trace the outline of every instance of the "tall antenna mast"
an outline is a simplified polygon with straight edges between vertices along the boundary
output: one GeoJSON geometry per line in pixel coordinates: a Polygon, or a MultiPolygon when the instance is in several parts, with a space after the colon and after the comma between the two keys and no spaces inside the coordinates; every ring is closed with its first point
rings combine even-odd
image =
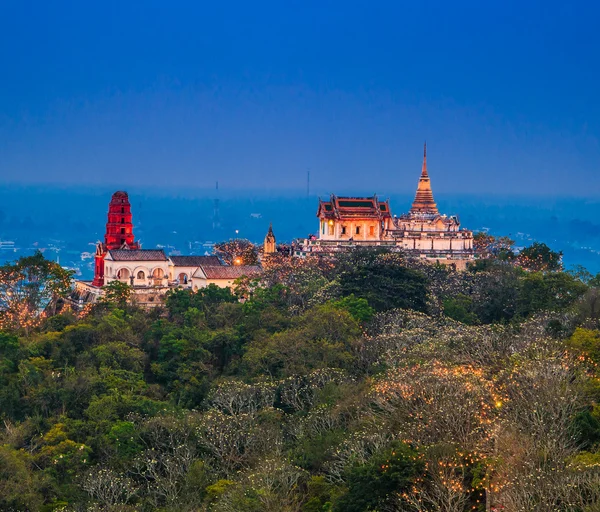
{"type": "Polygon", "coordinates": [[[213,230],[221,228],[220,219],[219,204],[219,200],[218,196],[219,184],[217,180],[216,182],[216,195],[213,204],[213,222],[212,224],[213,230]]]}

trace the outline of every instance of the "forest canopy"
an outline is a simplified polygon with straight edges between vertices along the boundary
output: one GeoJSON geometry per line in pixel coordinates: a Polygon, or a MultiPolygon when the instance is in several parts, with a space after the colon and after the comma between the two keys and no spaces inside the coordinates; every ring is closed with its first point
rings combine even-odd
{"type": "Polygon", "coordinates": [[[39,255],[0,267],[0,510],[83,511],[364,512],[437,511],[454,512],[486,510],[592,512],[600,509],[600,278],[580,270],[563,272],[558,255],[537,244],[518,259],[507,240],[480,238],[480,259],[465,272],[412,260],[394,252],[355,250],[332,259],[269,257],[260,278],[239,280],[232,289],[212,286],[194,292],[182,289],[170,292],[162,305],[146,311],[138,307],[128,286],[111,286],[104,300],[79,312],[68,306],[69,274],[39,255]]]}

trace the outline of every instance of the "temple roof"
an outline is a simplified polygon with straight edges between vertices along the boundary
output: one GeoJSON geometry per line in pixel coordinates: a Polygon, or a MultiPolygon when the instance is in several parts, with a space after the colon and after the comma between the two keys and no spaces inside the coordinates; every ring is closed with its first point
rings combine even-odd
{"type": "Polygon", "coordinates": [[[319,200],[319,207],[317,213],[318,218],[328,218],[341,220],[362,219],[375,219],[380,220],[386,218],[391,217],[389,203],[388,201],[383,202],[378,200],[377,196],[367,197],[338,197],[331,194],[330,201],[325,201],[319,200]]]}
{"type": "Polygon", "coordinates": [[[107,259],[114,261],[167,261],[167,258],[163,250],[153,249],[134,249],[130,250],[126,249],[117,249],[108,251],[107,259]]]}
{"type": "Polygon", "coordinates": [[[422,214],[439,214],[436,204],[434,200],[429,175],[428,177],[426,158],[426,145],[425,143],[422,170],[418,185],[417,191],[411,208],[410,213],[415,214],[415,213],[422,214]]]}
{"type": "Polygon", "coordinates": [[[202,265],[218,266],[223,264],[217,256],[203,255],[205,256],[187,255],[181,256],[170,256],[171,260],[175,266],[198,267],[202,265]]]}

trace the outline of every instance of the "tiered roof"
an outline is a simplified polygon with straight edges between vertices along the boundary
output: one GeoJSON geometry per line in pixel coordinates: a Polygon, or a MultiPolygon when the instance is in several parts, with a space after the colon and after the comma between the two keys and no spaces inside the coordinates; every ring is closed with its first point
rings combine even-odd
{"type": "Polygon", "coordinates": [[[380,220],[391,217],[389,203],[388,201],[379,201],[376,195],[369,197],[338,197],[331,194],[330,201],[324,201],[320,200],[317,215],[320,218],[341,220],[364,219],[375,219],[380,220]]]}

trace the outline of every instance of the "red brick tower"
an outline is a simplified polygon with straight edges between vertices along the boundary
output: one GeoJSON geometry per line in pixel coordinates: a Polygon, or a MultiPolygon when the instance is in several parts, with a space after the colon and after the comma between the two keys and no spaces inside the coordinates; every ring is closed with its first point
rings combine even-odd
{"type": "Polygon", "coordinates": [[[104,243],[98,243],[96,250],[95,261],[95,273],[93,283],[94,286],[102,286],[104,283],[104,259],[107,250],[120,249],[138,249],[139,245],[134,239],[131,208],[127,193],[123,191],[117,191],[112,196],[109,206],[104,243]]]}
{"type": "Polygon", "coordinates": [[[125,245],[131,249],[136,249],[137,245],[134,241],[131,207],[127,193],[123,191],[116,191],[113,195],[109,204],[108,217],[108,221],[106,225],[106,231],[104,243],[107,250],[117,249],[121,248],[125,245]]]}

